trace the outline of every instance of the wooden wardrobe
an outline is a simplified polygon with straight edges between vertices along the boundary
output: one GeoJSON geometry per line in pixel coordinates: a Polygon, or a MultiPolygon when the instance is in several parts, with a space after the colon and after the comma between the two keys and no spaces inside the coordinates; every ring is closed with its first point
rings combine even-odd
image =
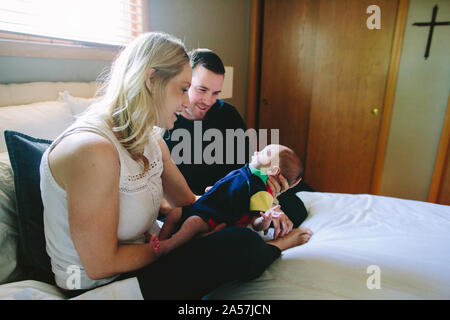
{"type": "Polygon", "coordinates": [[[450,94],[447,103],[446,114],[444,120],[444,124],[442,129],[440,141],[436,157],[434,170],[432,178],[428,197],[428,201],[440,204],[449,205],[450,207],[450,94]]]}
{"type": "Polygon", "coordinates": [[[397,33],[399,0],[266,0],[261,2],[260,78],[254,127],[280,130],[280,143],[291,146],[305,163],[305,181],[315,189],[323,192],[374,193],[374,174],[377,169],[377,157],[383,156],[382,144],[386,142],[389,121],[381,121],[390,117],[389,110],[384,113],[385,106],[389,105],[395,80],[395,71],[392,66],[393,60],[398,58],[395,48],[399,46],[397,33]],[[366,11],[369,6],[376,4],[381,10],[381,29],[368,29],[366,22],[370,15],[366,11]]]}

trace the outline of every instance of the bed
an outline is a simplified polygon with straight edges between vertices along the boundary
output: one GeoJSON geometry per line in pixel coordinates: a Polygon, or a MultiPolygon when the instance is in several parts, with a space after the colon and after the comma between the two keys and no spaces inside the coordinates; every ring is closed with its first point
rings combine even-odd
{"type": "MultiPolygon", "coordinates": [[[[301,224],[315,232],[307,244],[287,250],[257,279],[247,282],[232,282],[210,293],[203,299],[240,299],[244,300],[277,299],[450,299],[450,207],[424,202],[363,194],[359,195],[312,192],[300,192],[296,195],[303,201],[308,211],[308,218],[301,224]]],[[[52,140],[73,121],[75,116],[93,102],[92,97],[97,87],[97,83],[39,83],[0,85],[0,299],[36,300],[47,299],[67,299],[56,287],[45,282],[29,279],[17,260],[22,235],[20,222],[21,208],[19,188],[15,187],[15,174],[3,135],[5,130],[13,130],[38,139],[52,140]]],[[[92,290],[73,299],[81,300],[100,299],[142,299],[136,278],[132,278],[92,290]]],[[[261,237],[270,238],[270,234],[261,237]]]]}

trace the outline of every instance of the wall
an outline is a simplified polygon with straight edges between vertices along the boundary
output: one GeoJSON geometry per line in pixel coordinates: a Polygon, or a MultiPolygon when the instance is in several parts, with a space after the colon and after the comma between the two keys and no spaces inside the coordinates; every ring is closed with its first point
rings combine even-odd
{"type": "Polygon", "coordinates": [[[149,24],[150,30],[170,33],[182,39],[189,50],[201,47],[213,50],[220,56],[225,65],[234,67],[233,82],[233,97],[227,101],[235,105],[243,117],[245,116],[247,92],[248,54],[250,0],[149,0],[149,24]]]}
{"type": "Polygon", "coordinates": [[[413,26],[413,22],[427,22],[431,20],[432,8],[436,3],[439,7],[436,21],[450,21],[450,0],[410,0],[395,98],[394,102],[380,194],[410,199],[426,201],[445,114],[450,85],[450,26],[436,27],[434,31],[429,58],[425,61],[424,56],[428,35],[429,28],[413,26]]]}

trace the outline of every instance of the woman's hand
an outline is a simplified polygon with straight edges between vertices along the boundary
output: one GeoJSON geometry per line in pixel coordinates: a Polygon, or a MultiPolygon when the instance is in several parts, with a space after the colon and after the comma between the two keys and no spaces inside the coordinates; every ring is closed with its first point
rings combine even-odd
{"type": "MultiPolygon", "coordinates": [[[[209,186],[205,188],[205,193],[207,193],[212,187],[213,186],[209,186]]],[[[195,195],[195,201],[196,201],[203,195],[195,195]]]]}
{"type": "MultiPolygon", "coordinates": [[[[270,210],[273,226],[274,224],[274,239],[275,241],[278,237],[282,237],[286,235],[292,231],[293,225],[292,221],[289,218],[285,213],[281,210],[280,205],[277,205],[266,211],[266,215],[270,210]]],[[[265,234],[267,233],[266,231],[265,234]]]]}
{"type": "Polygon", "coordinates": [[[279,182],[275,176],[269,175],[268,178],[267,183],[271,190],[272,190],[274,198],[276,198],[283,192],[289,189],[289,184],[287,180],[283,175],[279,174],[278,176],[279,182]]]}

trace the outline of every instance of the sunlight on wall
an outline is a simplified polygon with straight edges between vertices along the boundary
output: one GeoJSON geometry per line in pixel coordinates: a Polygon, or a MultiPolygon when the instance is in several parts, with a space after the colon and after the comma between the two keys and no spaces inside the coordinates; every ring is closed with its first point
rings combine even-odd
{"type": "Polygon", "coordinates": [[[30,34],[64,39],[120,45],[127,42],[130,37],[131,18],[127,16],[129,12],[129,2],[121,0],[40,0],[31,0],[26,2],[13,0],[2,0],[0,3],[0,30],[30,34]]]}

